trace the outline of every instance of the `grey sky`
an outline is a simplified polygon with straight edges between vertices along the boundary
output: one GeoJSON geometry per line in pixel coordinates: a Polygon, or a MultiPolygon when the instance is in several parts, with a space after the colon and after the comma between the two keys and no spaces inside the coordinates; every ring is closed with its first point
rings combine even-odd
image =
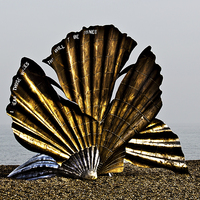
{"type": "Polygon", "coordinates": [[[120,31],[126,33],[137,41],[138,45],[132,53],[127,65],[135,62],[140,52],[148,45],[152,46],[152,50],[157,57],[156,61],[162,68],[162,74],[164,78],[161,88],[163,92],[162,96],[163,106],[158,116],[162,120],[170,126],[170,123],[196,123],[200,122],[199,116],[200,110],[200,98],[199,89],[200,81],[199,77],[200,73],[200,11],[200,1],[196,0],[166,0],[168,1],[148,0],[123,0],[119,1],[113,0],[103,0],[99,1],[91,0],[77,1],[79,0],[70,1],[54,0],[42,1],[37,0],[21,1],[0,0],[0,56],[1,60],[0,87],[1,96],[0,115],[0,124],[11,124],[11,119],[6,114],[5,109],[9,101],[11,82],[19,67],[21,58],[25,56],[31,58],[40,65],[49,76],[54,77],[53,71],[46,64],[42,63],[42,59],[46,58],[50,53],[51,47],[65,38],[66,34],[72,31],[80,31],[83,26],[112,24],[119,28],[120,31]]]}

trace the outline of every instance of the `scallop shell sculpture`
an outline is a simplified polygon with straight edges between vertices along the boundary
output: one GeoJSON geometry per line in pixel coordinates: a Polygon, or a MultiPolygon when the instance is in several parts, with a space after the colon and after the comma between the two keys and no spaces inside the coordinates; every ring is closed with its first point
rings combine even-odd
{"type": "Polygon", "coordinates": [[[123,172],[124,160],[141,167],[164,167],[180,173],[188,173],[178,137],[161,121],[155,118],[162,105],[160,87],[162,79],[160,66],[155,63],[155,56],[151,51],[151,47],[147,47],[141,54],[135,64],[123,68],[136,44],[134,40],[121,32],[112,25],[84,28],[79,32],[71,32],[59,43],[54,46],[50,56],[43,60],[55,70],[59,80],[60,85],[46,75],[40,66],[30,59],[22,58],[20,68],[12,81],[10,103],[7,107],[7,113],[13,119],[12,128],[18,142],[26,148],[39,153],[9,174],[9,177],[13,177],[30,180],[58,175],[87,179],[96,179],[98,175],[123,172]],[[124,74],[124,77],[113,100],[111,99],[117,79],[124,74]],[[62,97],[57,93],[55,87],[64,92],[66,98],[62,97]]]}

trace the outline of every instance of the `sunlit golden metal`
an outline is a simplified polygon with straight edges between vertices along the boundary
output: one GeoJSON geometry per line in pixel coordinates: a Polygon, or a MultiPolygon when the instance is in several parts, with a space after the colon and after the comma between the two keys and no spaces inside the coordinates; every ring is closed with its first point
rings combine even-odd
{"type": "Polygon", "coordinates": [[[163,122],[154,119],[162,106],[160,85],[162,80],[160,73],[161,67],[155,63],[155,56],[151,51],[151,47],[147,47],[141,54],[136,63],[122,70],[136,44],[134,40],[121,32],[113,25],[84,28],[79,32],[68,34],[66,38],[52,48],[51,55],[43,61],[51,66],[57,73],[60,85],[45,75],[44,71],[33,61],[27,58],[22,59],[21,66],[13,80],[11,87],[11,94],[10,103],[7,108],[7,112],[13,119],[12,128],[17,140],[25,147],[33,151],[46,154],[54,158],[57,163],[61,163],[60,171],[71,176],[89,179],[96,179],[98,174],[118,173],[123,171],[125,159],[134,164],[144,167],[165,167],[177,171],[183,172],[187,171],[187,167],[184,163],[184,158],[178,138],[163,122]],[[118,78],[123,74],[125,75],[117,91],[115,98],[111,101],[114,87],[118,78]],[[57,87],[63,91],[67,99],[61,98],[53,86],[57,87]]]}

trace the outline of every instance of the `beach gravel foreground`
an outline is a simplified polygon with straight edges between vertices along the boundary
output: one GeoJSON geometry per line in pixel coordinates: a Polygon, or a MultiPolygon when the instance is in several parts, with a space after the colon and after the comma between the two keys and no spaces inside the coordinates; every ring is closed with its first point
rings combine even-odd
{"type": "Polygon", "coordinates": [[[31,181],[11,179],[6,176],[17,166],[11,165],[0,165],[0,199],[73,199],[144,199],[200,199],[200,160],[195,160],[193,161],[186,161],[189,169],[190,175],[176,174],[174,172],[164,169],[152,168],[154,169],[146,168],[140,168],[127,163],[126,162],[124,172],[119,174],[115,174],[111,177],[107,176],[99,176],[97,180],[91,181],[60,177],[55,177],[48,179],[43,179],[31,181]]]}

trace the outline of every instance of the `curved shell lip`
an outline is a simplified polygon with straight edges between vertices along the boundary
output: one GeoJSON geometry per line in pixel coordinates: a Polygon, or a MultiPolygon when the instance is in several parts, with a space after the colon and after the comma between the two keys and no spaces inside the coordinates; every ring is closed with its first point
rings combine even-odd
{"type": "Polygon", "coordinates": [[[84,172],[81,174],[81,177],[84,179],[90,180],[94,180],[97,179],[97,171],[95,170],[88,170],[84,172]]]}
{"type": "Polygon", "coordinates": [[[19,166],[10,173],[7,177],[11,178],[14,177],[18,179],[34,180],[44,178],[48,178],[53,177],[57,175],[60,167],[58,163],[50,156],[43,154],[37,154],[31,158],[26,162],[23,164],[19,166]]]}
{"type": "Polygon", "coordinates": [[[100,160],[99,151],[97,147],[96,146],[92,146],[84,149],[70,156],[70,158],[62,163],[61,169],[61,173],[63,173],[72,177],[80,178],[84,179],[93,180],[97,179],[97,171],[100,160]]]}

